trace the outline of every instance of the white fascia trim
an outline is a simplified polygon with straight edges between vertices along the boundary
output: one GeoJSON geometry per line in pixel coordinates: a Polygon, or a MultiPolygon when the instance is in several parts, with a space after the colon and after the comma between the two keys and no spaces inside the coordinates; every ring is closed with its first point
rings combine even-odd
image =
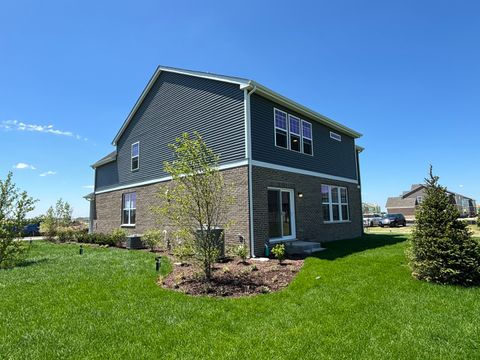
{"type": "Polygon", "coordinates": [[[137,101],[112,142],[112,145],[116,146],[117,142],[123,133],[130,122],[146,96],[149,92],[151,88],[158,78],[163,71],[186,75],[208,79],[230,83],[239,85],[241,89],[246,88],[249,84],[249,80],[244,79],[218,75],[194,71],[175,68],[164,66],[158,66],[155,72],[151,78],[137,101]]]}
{"type": "Polygon", "coordinates": [[[204,72],[191,70],[181,69],[173,67],[163,66],[159,66],[158,69],[164,71],[181,74],[219,81],[235,84],[239,85],[242,89],[249,85],[250,80],[234,77],[222,75],[215,74],[204,72]]]}
{"type": "MultiPolygon", "coordinates": [[[[95,194],[99,194],[106,193],[114,191],[126,189],[158,183],[164,182],[172,180],[171,176],[166,177],[158,178],[146,181],[120,186],[104,190],[96,191],[95,190],[95,194]]],[[[217,168],[220,170],[225,170],[247,165],[247,160],[243,160],[241,161],[235,162],[227,164],[221,165],[217,168]]]]}
{"type": "Polygon", "coordinates": [[[313,176],[331,180],[341,181],[355,184],[359,184],[357,180],[338,176],[331,175],[323,173],[306,170],[280,165],[253,160],[252,161],[252,165],[255,166],[266,168],[283,171],[299,174],[313,176]]]}

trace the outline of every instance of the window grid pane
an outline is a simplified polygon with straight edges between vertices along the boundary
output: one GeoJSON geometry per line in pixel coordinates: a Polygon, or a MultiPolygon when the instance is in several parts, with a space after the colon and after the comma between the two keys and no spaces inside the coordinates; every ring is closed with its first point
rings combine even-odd
{"type": "Polygon", "coordinates": [[[275,127],[281,129],[285,131],[287,131],[287,114],[283,112],[276,109],[275,112],[275,127]]]}
{"type": "Polygon", "coordinates": [[[293,116],[290,116],[290,133],[300,136],[300,119],[293,116]]]}
{"type": "Polygon", "coordinates": [[[303,137],[310,140],[312,139],[312,125],[309,123],[305,121],[302,121],[302,129],[303,137]]]}
{"type": "Polygon", "coordinates": [[[139,155],[139,143],[136,143],[132,145],[132,157],[135,157],[139,155]]]}

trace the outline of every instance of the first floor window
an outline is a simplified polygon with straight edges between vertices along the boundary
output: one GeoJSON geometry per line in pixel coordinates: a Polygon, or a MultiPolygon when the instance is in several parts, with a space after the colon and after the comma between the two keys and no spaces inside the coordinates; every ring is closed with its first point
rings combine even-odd
{"type": "Polygon", "coordinates": [[[288,148],[287,137],[288,139],[287,133],[288,135],[287,120],[287,113],[277,109],[275,109],[275,145],[286,149],[288,148]]]}
{"type": "Polygon", "coordinates": [[[349,219],[348,197],[347,188],[343,187],[334,186],[328,185],[321,185],[322,199],[322,208],[323,220],[329,222],[348,221],[349,219]]]}
{"type": "Polygon", "coordinates": [[[135,225],[136,217],[136,194],[137,193],[133,192],[131,193],[127,193],[123,194],[122,205],[122,223],[125,225],[135,225]]]}

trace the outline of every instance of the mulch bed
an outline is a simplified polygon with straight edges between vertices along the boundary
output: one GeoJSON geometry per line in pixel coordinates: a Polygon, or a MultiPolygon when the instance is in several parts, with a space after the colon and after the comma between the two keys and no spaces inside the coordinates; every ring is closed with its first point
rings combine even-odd
{"type": "Polygon", "coordinates": [[[236,259],[229,259],[222,263],[216,263],[214,270],[211,282],[208,282],[204,278],[202,270],[194,265],[177,263],[172,258],[173,270],[168,276],[159,279],[159,283],[162,287],[171,289],[191,295],[203,295],[223,297],[237,297],[274,292],[286,287],[292,281],[303,265],[303,260],[284,260],[282,264],[275,260],[262,261],[250,260],[244,263],[236,259]]]}

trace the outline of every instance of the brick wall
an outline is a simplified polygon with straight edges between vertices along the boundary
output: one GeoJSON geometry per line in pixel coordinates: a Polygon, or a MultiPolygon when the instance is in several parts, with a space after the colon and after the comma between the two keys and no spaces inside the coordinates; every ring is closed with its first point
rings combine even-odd
{"type": "MultiPolygon", "coordinates": [[[[126,227],[125,229],[131,234],[141,234],[150,229],[156,228],[162,230],[166,229],[170,233],[174,228],[152,210],[154,207],[158,207],[161,203],[158,193],[170,183],[165,182],[163,183],[148,185],[104,193],[96,195],[96,211],[97,219],[94,225],[94,232],[109,233],[115,229],[120,228],[122,219],[122,193],[136,192],[137,199],[136,208],[136,223],[134,227],[126,227]]],[[[242,235],[249,245],[248,189],[248,166],[241,167],[222,171],[225,181],[231,188],[234,200],[232,204],[228,206],[227,220],[233,222],[226,232],[226,241],[227,245],[235,245],[239,243],[238,239],[238,235],[242,235]]]]}
{"type": "Polygon", "coordinates": [[[254,166],[252,170],[254,227],[255,254],[259,256],[264,254],[264,245],[268,238],[268,214],[267,187],[277,187],[294,189],[296,214],[296,231],[298,239],[309,240],[323,242],[359,237],[362,233],[362,221],[360,191],[356,184],[331,180],[305,175],[258,167],[254,166]],[[322,184],[343,186],[348,188],[350,222],[342,223],[324,223],[322,219],[322,209],[321,188],[322,184]],[[303,193],[303,198],[298,197],[299,192],[303,193]]]}

